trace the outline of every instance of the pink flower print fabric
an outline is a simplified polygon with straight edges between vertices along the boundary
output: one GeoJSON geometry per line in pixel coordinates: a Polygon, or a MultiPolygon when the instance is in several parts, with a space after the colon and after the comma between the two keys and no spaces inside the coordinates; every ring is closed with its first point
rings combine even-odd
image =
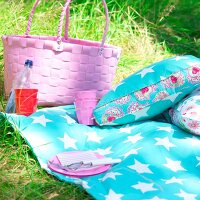
{"type": "Polygon", "coordinates": [[[112,107],[108,109],[107,109],[105,113],[102,117],[102,121],[105,123],[109,122],[110,123],[116,119],[123,116],[124,114],[122,110],[120,108],[116,107],[112,107]]]}
{"type": "Polygon", "coordinates": [[[177,104],[174,108],[170,109],[169,114],[171,117],[172,123],[173,123],[181,128],[190,132],[197,135],[200,135],[200,88],[196,90],[187,97],[177,104]]]}
{"type": "Polygon", "coordinates": [[[179,72],[175,73],[168,78],[164,80],[161,81],[162,83],[165,88],[175,88],[179,87],[184,84],[184,76],[182,72],[179,72]]]}
{"type": "Polygon", "coordinates": [[[141,90],[137,91],[134,93],[135,97],[139,100],[148,100],[150,99],[150,95],[154,92],[156,91],[157,85],[156,84],[146,87],[142,88],[141,90]]]}
{"type": "Polygon", "coordinates": [[[194,83],[200,83],[200,64],[195,64],[197,65],[193,65],[191,69],[190,67],[188,70],[188,77],[187,77],[189,82],[194,83]]]}
{"type": "Polygon", "coordinates": [[[132,96],[128,95],[126,96],[125,96],[116,100],[116,102],[115,100],[116,104],[125,104],[129,102],[131,98],[131,97],[132,96]]]}
{"type": "Polygon", "coordinates": [[[169,96],[168,92],[166,91],[162,91],[158,93],[157,93],[154,99],[153,98],[153,102],[156,102],[164,99],[169,96]]]}
{"type": "Polygon", "coordinates": [[[140,104],[137,102],[133,102],[133,104],[132,102],[128,108],[128,112],[129,114],[133,114],[138,111],[142,110],[144,108],[149,105],[148,103],[144,104],[140,104]]]}

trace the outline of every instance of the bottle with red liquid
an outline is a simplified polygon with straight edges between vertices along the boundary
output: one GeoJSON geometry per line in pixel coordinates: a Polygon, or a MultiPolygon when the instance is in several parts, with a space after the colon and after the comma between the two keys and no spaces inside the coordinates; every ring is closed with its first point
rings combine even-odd
{"type": "Polygon", "coordinates": [[[15,112],[19,114],[23,114],[28,115],[33,112],[35,111],[35,107],[30,109],[30,107],[34,107],[31,104],[37,105],[37,94],[38,90],[36,89],[31,89],[30,86],[30,81],[31,71],[33,64],[32,60],[26,60],[24,65],[24,69],[20,72],[18,73],[13,82],[13,86],[11,92],[6,108],[6,113],[13,113],[15,112]],[[22,109],[23,111],[23,112],[21,111],[22,109]]]}

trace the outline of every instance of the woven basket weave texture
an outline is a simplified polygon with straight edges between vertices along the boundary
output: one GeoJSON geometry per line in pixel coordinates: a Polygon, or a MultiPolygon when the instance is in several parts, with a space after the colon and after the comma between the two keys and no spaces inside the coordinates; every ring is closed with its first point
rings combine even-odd
{"type": "MultiPolygon", "coordinates": [[[[31,87],[39,89],[38,98],[38,105],[47,106],[45,105],[53,106],[71,104],[74,102],[74,97],[77,91],[96,89],[99,99],[112,87],[112,82],[115,75],[119,57],[121,52],[120,48],[113,46],[104,44],[107,30],[104,31],[104,37],[102,42],[98,42],[76,39],[68,38],[68,27],[65,30],[65,37],[61,36],[62,29],[58,31],[58,36],[30,36],[29,33],[32,20],[32,16],[31,15],[27,29],[28,34],[21,36],[4,36],[2,37],[4,48],[4,83],[6,96],[8,96],[11,90],[13,80],[19,71],[21,71],[24,67],[24,62],[27,58],[33,60],[33,65],[31,77],[31,87]]],[[[70,0],[67,0],[62,12],[59,26],[59,30],[62,26],[64,14],[69,7],[70,0]]],[[[40,0],[37,0],[31,14],[33,15],[35,8],[40,0]]],[[[68,20],[65,24],[68,26],[68,20]]],[[[105,0],[101,0],[103,1],[105,4],[105,0]]]]}

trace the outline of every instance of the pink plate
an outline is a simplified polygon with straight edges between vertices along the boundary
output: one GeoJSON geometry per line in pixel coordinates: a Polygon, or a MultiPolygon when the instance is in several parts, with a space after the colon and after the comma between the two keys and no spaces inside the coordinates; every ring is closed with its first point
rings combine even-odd
{"type": "MultiPolygon", "coordinates": [[[[73,177],[81,177],[94,175],[105,172],[106,171],[110,168],[111,165],[109,164],[97,166],[90,167],[84,168],[82,168],[75,170],[68,169],[66,170],[59,167],[56,165],[61,165],[61,164],[58,158],[58,155],[64,155],[62,154],[78,156],[82,151],[73,151],[71,152],[63,152],[57,155],[56,155],[50,159],[49,158],[48,166],[51,170],[61,174],[73,177]]],[[[96,153],[97,152],[93,152],[94,156],[98,159],[100,159],[104,158],[104,156],[96,153]]]]}

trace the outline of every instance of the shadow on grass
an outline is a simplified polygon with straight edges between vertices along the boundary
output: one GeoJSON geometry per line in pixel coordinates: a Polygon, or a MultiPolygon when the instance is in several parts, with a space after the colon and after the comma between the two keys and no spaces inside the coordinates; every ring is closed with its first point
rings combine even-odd
{"type": "Polygon", "coordinates": [[[136,19],[141,23],[146,23],[150,31],[155,38],[158,42],[162,43],[164,42],[170,52],[174,54],[191,54],[200,57],[200,25],[199,21],[200,17],[200,0],[168,0],[158,1],[160,0],[147,1],[143,0],[135,4],[130,0],[129,3],[130,6],[133,6],[133,10],[135,11],[134,15],[136,15],[136,19]]]}
{"type": "Polygon", "coordinates": [[[0,178],[4,177],[11,180],[1,180],[0,186],[3,190],[4,191],[0,191],[0,198],[5,200],[16,199],[24,200],[26,199],[33,200],[37,199],[44,200],[48,199],[63,200],[63,199],[70,200],[93,200],[93,198],[84,190],[81,187],[74,185],[62,182],[53,179],[47,178],[50,180],[39,180],[41,179],[35,180],[27,179],[25,184],[18,183],[13,180],[10,176],[5,176],[5,172],[4,171],[4,176],[0,172],[0,178]],[[13,189],[11,192],[11,188],[13,189]]]}

